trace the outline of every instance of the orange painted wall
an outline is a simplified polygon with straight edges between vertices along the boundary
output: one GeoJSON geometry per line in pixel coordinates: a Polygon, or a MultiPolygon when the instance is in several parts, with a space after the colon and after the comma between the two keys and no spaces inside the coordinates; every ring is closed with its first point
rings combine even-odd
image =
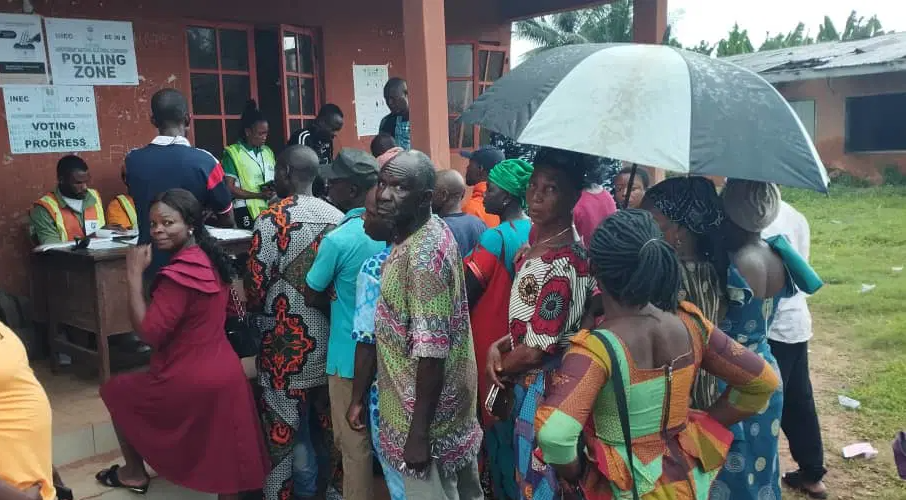
{"type": "Polygon", "coordinates": [[[816,113],[816,146],[828,170],[839,170],[875,182],[880,182],[883,168],[890,165],[898,165],[901,171],[906,172],[906,152],[848,154],[845,149],[846,98],[878,94],[906,92],[906,72],[898,72],[855,77],[810,80],[779,85],[778,89],[789,100],[814,100],[816,113]]]}
{"type": "MultiPolygon", "coordinates": [[[[258,25],[288,24],[319,29],[322,37],[322,59],[324,70],[324,101],[338,104],[346,113],[347,125],[338,138],[338,147],[349,146],[367,148],[371,138],[356,138],[353,98],[352,64],[390,64],[390,76],[407,76],[403,43],[401,2],[362,0],[271,0],[252,2],[223,0],[32,0],[36,13],[45,16],[121,20],[133,21],[140,82],[137,87],[96,87],[96,94],[102,151],[82,154],[91,168],[93,183],[106,201],[124,190],[118,175],[126,152],[146,143],[156,134],[149,121],[149,99],[159,88],[174,87],[189,93],[184,35],[185,24],[190,21],[237,22],[258,25]]],[[[28,295],[28,267],[27,212],[33,201],[55,185],[55,164],[61,154],[11,155],[5,118],[0,120],[0,168],[4,181],[0,186],[0,235],[0,290],[17,295],[28,295]]],[[[447,39],[463,39],[510,44],[509,26],[496,23],[497,0],[448,0],[446,4],[447,39]]],[[[22,3],[17,0],[0,4],[0,12],[14,12],[22,3]]]]}

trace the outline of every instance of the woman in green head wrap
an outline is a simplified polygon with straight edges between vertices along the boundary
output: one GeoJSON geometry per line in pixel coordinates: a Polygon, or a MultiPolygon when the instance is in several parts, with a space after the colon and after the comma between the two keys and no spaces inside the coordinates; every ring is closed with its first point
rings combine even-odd
{"type": "MultiPolygon", "coordinates": [[[[534,168],[530,163],[517,159],[510,159],[497,164],[490,170],[484,204],[486,212],[500,217],[501,224],[484,232],[475,248],[465,259],[464,264],[477,366],[481,368],[485,366],[490,345],[508,332],[508,310],[513,278],[515,253],[528,242],[531,223],[525,212],[525,193],[534,168]]],[[[513,420],[496,422],[484,410],[481,404],[485,427],[484,470],[490,477],[494,499],[518,498],[514,475],[513,420]]],[[[484,402],[490,387],[483,369],[478,369],[480,403],[484,402]]]]}

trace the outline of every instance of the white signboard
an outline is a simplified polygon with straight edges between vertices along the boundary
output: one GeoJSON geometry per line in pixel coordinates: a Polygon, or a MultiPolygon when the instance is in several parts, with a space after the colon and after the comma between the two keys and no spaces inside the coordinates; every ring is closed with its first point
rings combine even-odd
{"type": "Polygon", "coordinates": [[[11,151],[15,154],[50,153],[85,151],[99,151],[100,145],[95,97],[93,87],[72,86],[28,86],[12,85],[3,87],[3,92],[11,151]]]}
{"type": "Polygon", "coordinates": [[[0,14],[0,84],[47,84],[46,60],[44,41],[40,16],[19,14],[0,14]]]}
{"type": "Polygon", "coordinates": [[[357,133],[359,137],[374,136],[379,133],[379,126],[382,119],[389,111],[384,100],[383,89],[388,79],[389,72],[388,65],[353,65],[354,100],[355,106],[357,133]]]}
{"type": "Polygon", "coordinates": [[[139,85],[132,22],[52,18],[45,18],[45,23],[48,45],[52,78],[54,85],[139,85]]]}

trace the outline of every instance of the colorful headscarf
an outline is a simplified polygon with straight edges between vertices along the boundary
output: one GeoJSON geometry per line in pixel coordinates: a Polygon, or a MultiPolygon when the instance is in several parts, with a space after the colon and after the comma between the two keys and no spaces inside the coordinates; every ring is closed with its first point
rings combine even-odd
{"type": "Polygon", "coordinates": [[[525,208],[525,197],[528,184],[534,169],[533,165],[521,159],[508,159],[499,163],[492,168],[488,176],[488,181],[494,184],[515,197],[520,200],[521,205],[525,208]]]}
{"type": "Polygon", "coordinates": [[[711,233],[719,228],[725,216],[721,200],[712,181],[704,177],[693,176],[691,177],[675,177],[667,179],[649,188],[644,197],[643,204],[650,203],[673,222],[686,228],[693,233],[700,235],[711,233]]]}
{"type": "Polygon", "coordinates": [[[379,168],[384,166],[388,162],[400,153],[404,151],[404,149],[400,147],[394,147],[377,157],[379,168]]]}

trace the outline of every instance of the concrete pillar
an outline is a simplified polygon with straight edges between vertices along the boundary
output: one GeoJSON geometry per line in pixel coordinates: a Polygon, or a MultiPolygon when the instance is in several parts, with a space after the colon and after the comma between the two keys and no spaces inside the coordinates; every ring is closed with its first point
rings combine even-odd
{"type": "Polygon", "coordinates": [[[633,41],[637,43],[658,44],[662,43],[663,37],[667,27],[667,13],[668,4],[667,0],[633,0],[633,41]]]}
{"type": "Polygon", "coordinates": [[[448,133],[448,119],[446,75],[446,50],[444,0],[403,0],[403,22],[407,80],[409,93],[412,147],[428,154],[439,168],[444,169],[450,167],[450,153],[448,133]]]}
{"type": "MultiPolygon", "coordinates": [[[[633,0],[633,39],[634,43],[661,44],[667,27],[668,0],[633,0]]],[[[665,179],[665,172],[661,169],[648,167],[651,183],[657,183],[665,179]]]]}

